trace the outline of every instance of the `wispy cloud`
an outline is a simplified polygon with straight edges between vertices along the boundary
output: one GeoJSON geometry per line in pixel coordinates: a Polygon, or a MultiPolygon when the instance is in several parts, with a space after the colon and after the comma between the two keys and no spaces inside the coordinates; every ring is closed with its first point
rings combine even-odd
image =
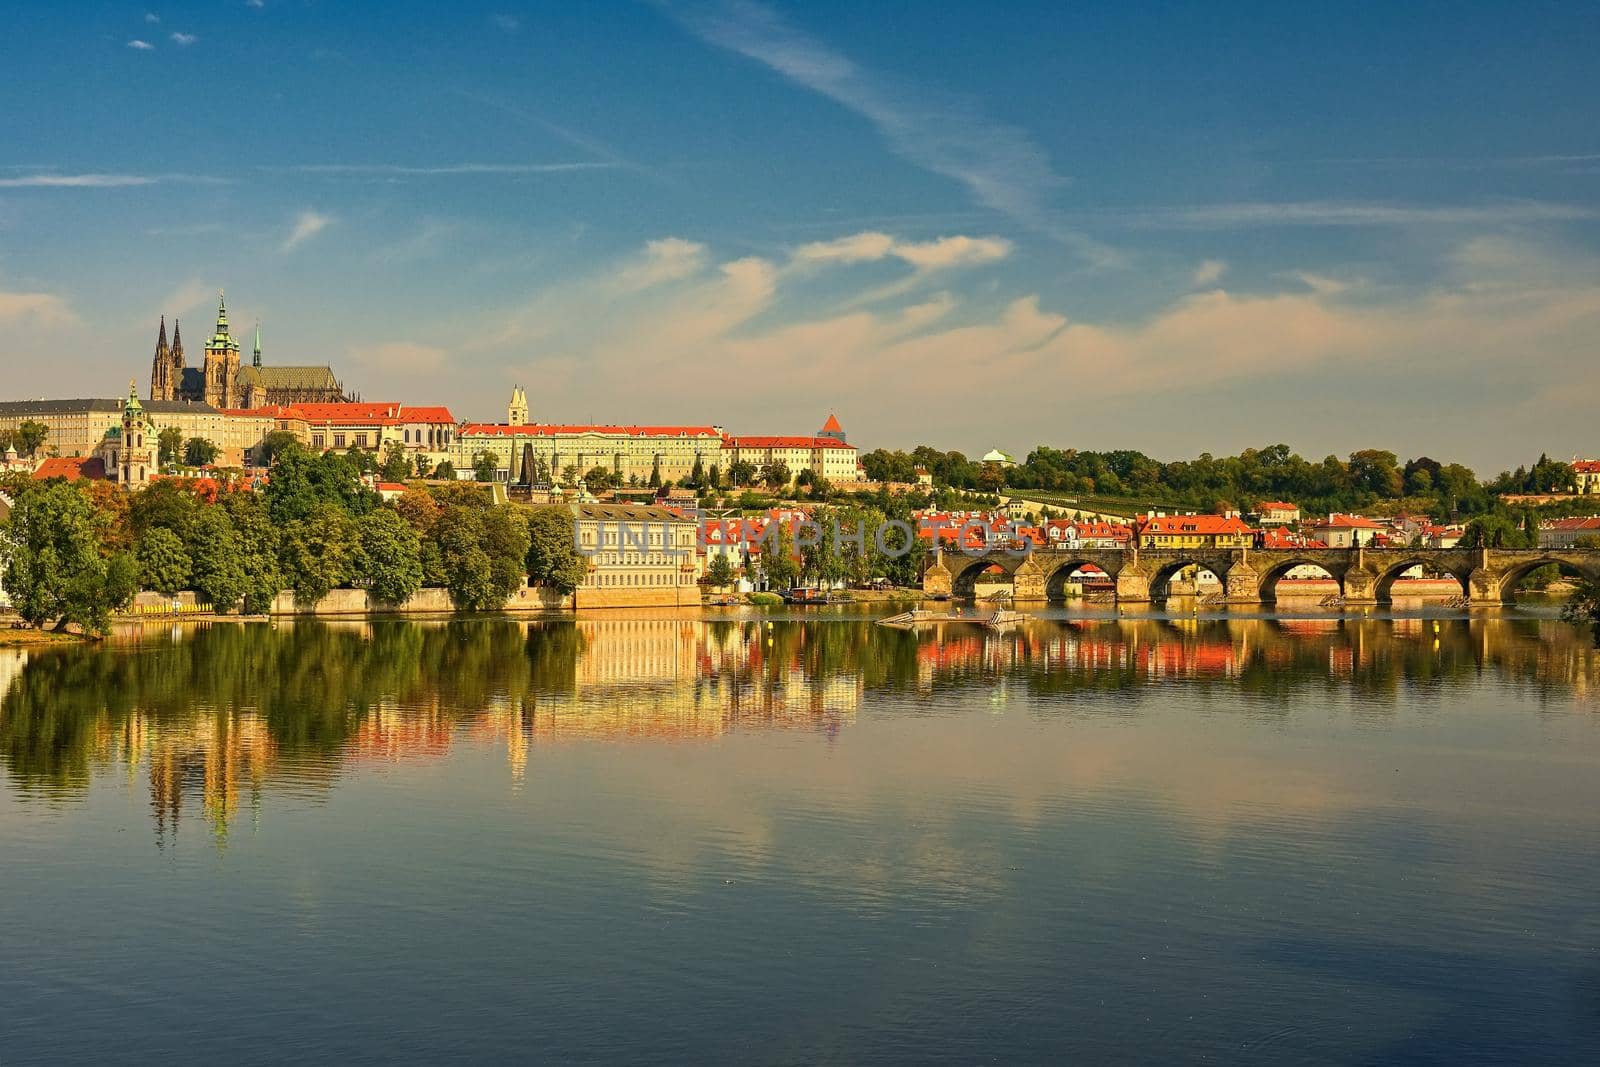
{"type": "Polygon", "coordinates": [[[94,172],[73,174],[51,173],[14,174],[0,177],[0,188],[85,188],[104,189],[180,182],[206,184],[222,184],[226,180],[212,176],[176,173],[147,175],[94,172]]]}
{"type": "Polygon", "coordinates": [[[290,252],[326,229],[334,221],[331,216],[310,210],[299,213],[289,234],[281,246],[283,252],[290,252]]]}
{"type": "Polygon", "coordinates": [[[1216,283],[1223,275],[1228,267],[1224,261],[1216,259],[1206,259],[1193,272],[1190,279],[1191,284],[1196,287],[1204,287],[1216,283]]]}
{"type": "Polygon", "coordinates": [[[447,361],[448,353],[442,348],[411,342],[390,342],[369,346],[348,349],[351,360],[366,370],[381,375],[425,375],[437,373],[447,361]]]}
{"type": "Polygon", "coordinates": [[[617,165],[610,162],[592,161],[538,163],[486,163],[470,162],[434,165],[374,164],[305,164],[286,168],[296,172],[314,174],[391,176],[398,177],[413,176],[528,175],[609,169],[617,165]]]}
{"type": "Polygon", "coordinates": [[[658,0],[659,4],[691,32],[707,42],[755,60],[793,82],[829,98],[870,122],[894,152],[916,165],[961,183],[979,202],[1030,229],[1063,241],[1098,265],[1111,265],[1122,258],[1114,249],[1065,228],[1047,211],[1048,198],[1067,183],[1054,169],[1045,152],[1022,129],[988,118],[974,102],[924,86],[902,84],[868,71],[832,47],[789,25],[777,12],[752,0],[681,4],[658,0]]]}
{"type": "Polygon", "coordinates": [[[147,12],[144,17],[144,20],[148,23],[154,24],[160,22],[160,16],[152,12],[147,12]]]}
{"type": "Polygon", "coordinates": [[[69,325],[75,322],[76,318],[64,300],[56,295],[40,292],[10,292],[0,291],[0,323],[15,324],[26,322],[45,327],[69,325]]]}
{"type": "Polygon", "coordinates": [[[152,176],[104,173],[88,173],[84,174],[39,174],[11,177],[0,177],[0,188],[111,188],[155,184],[159,179],[152,176]]]}
{"type": "Polygon", "coordinates": [[[141,39],[132,39],[127,42],[127,47],[134,50],[145,51],[153,50],[155,46],[148,41],[141,39]]]}
{"type": "Polygon", "coordinates": [[[517,16],[503,13],[499,13],[490,16],[490,24],[505,32],[514,33],[521,29],[521,20],[517,16]]]}
{"type": "Polygon", "coordinates": [[[171,40],[181,47],[187,47],[199,41],[197,35],[180,32],[173,32],[170,36],[171,40]]]}
{"type": "Polygon", "coordinates": [[[920,270],[934,270],[992,262],[1005,258],[1013,249],[1010,241],[994,237],[948,236],[924,242],[902,241],[880,232],[864,232],[833,240],[809,243],[797,249],[793,258],[798,263],[848,263],[871,262],[894,257],[920,270]]]}
{"type": "Polygon", "coordinates": [[[1576,221],[1600,217],[1600,210],[1574,205],[1536,201],[1516,201],[1477,205],[1413,205],[1361,202],[1305,201],[1297,202],[1243,202],[1138,210],[1124,216],[1129,224],[1146,227],[1207,229],[1249,227],[1354,227],[1440,225],[1505,224],[1576,221]]]}

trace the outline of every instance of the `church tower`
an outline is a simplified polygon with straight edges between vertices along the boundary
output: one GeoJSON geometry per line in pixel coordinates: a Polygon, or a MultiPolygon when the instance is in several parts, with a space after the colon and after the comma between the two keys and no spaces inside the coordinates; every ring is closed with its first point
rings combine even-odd
{"type": "Polygon", "coordinates": [[[521,386],[515,386],[508,409],[508,424],[514,426],[528,425],[529,413],[528,403],[525,392],[521,386]]]}
{"type": "Polygon", "coordinates": [[[175,316],[172,344],[170,354],[171,368],[169,381],[171,385],[172,395],[169,399],[183,399],[182,392],[184,385],[183,381],[186,365],[181,337],[179,321],[175,316]]]}
{"type": "Polygon", "coordinates": [[[156,466],[149,434],[150,425],[137,397],[136,382],[130,380],[130,390],[124,406],[121,428],[121,447],[116,456],[117,466],[116,478],[126,491],[142,488],[148,483],[150,474],[156,466]]]}
{"type": "Polygon", "coordinates": [[[207,343],[204,362],[205,402],[216,408],[232,408],[237,406],[236,383],[240,366],[240,345],[230,336],[223,294],[219,290],[219,310],[214,334],[207,343]]]}
{"type": "Polygon", "coordinates": [[[149,399],[153,401],[169,401],[175,399],[175,384],[172,379],[172,366],[164,319],[162,315],[150,376],[149,399]]]}
{"type": "Polygon", "coordinates": [[[255,336],[252,357],[252,366],[257,369],[261,369],[262,363],[261,334],[259,319],[257,321],[255,331],[255,336]]]}

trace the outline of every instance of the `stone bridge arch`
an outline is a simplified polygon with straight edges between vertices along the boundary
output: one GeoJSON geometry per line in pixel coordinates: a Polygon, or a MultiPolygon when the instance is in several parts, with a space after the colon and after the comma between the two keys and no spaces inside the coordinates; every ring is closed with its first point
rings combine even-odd
{"type": "Polygon", "coordinates": [[[1373,598],[1380,602],[1391,601],[1393,585],[1405,571],[1419,565],[1439,571],[1455,579],[1461,587],[1462,594],[1470,599],[1472,595],[1471,577],[1474,569],[1469,562],[1451,556],[1423,551],[1408,555],[1396,560],[1383,560],[1372,582],[1373,598]]]}
{"type": "MultiPolygon", "coordinates": [[[[1255,568],[1255,598],[1263,603],[1276,603],[1276,584],[1293,569],[1303,566],[1314,566],[1328,573],[1343,594],[1345,574],[1350,567],[1346,552],[1333,556],[1327,552],[1309,551],[1304,553],[1265,557],[1265,562],[1255,568]]],[[[1230,584],[1230,599],[1235,599],[1235,587],[1230,584]]],[[[1242,590],[1237,597],[1243,599],[1242,590]]],[[[1258,561],[1264,557],[1257,555],[1258,561]]]]}
{"type": "Polygon", "coordinates": [[[954,597],[967,598],[975,597],[975,587],[980,576],[992,566],[998,566],[1010,580],[1015,581],[1017,571],[1024,561],[1024,557],[1018,554],[996,551],[980,554],[944,553],[943,558],[944,565],[950,573],[950,592],[954,597]]]}
{"type": "Polygon", "coordinates": [[[1574,570],[1591,582],[1600,582],[1600,560],[1593,551],[1585,552],[1527,550],[1516,554],[1517,558],[1508,560],[1492,558],[1476,572],[1476,600],[1501,603],[1513,603],[1518,584],[1534,570],[1553,564],[1574,570]]]}
{"type": "Polygon", "coordinates": [[[1118,551],[1093,550],[1082,552],[1052,553],[1060,557],[1044,565],[1044,591],[1046,599],[1053,601],[1066,600],[1065,587],[1073,573],[1087,566],[1092,566],[1104,573],[1115,583],[1123,567],[1123,554],[1118,551]]]}

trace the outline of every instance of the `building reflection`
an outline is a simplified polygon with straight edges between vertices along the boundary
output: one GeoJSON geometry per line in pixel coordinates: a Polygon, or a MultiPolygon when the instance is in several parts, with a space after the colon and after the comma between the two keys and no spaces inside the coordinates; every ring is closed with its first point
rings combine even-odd
{"type": "Polygon", "coordinates": [[[837,739],[875,702],[916,708],[928,694],[967,687],[1053,699],[1087,693],[1135,696],[1150,686],[1223,686],[1245,702],[1297,707],[1309,689],[1345,688],[1380,706],[1412,691],[1473,684],[1486,670],[1544,703],[1600,704],[1600,657],[1586,631],[1552,620],[1493,617],[1439,620],[1071,617],[1036,619],[1004,633],[956,622],[912,633],[855,622],[760,617],[708,618],[695,614],[628,613],[535,622],[492,619],[223,624],[133,632],[103,645],[0,652],[0,760],[13,787],[23,796],[81,796],[95,776],[117,771],[148,790],[157,843],[166,848],[193,819],[220,845],[245,818],[259,819],[264,794],[317,797],[334,787],[344,770],[364,764],[441,759],[459,744],[499,749],[513,781],[522,780],[539,746],[587,743],[707,743],[743,731],[802,730],[837,739]]]}

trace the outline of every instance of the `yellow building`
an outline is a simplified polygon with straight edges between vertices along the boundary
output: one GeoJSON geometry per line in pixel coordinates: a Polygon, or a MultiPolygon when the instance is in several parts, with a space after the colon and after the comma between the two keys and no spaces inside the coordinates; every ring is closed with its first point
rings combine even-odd
{"type": "Polygon", "coordinates": [[[1137,535],[1139,546],[1147,548],[1237,548],[1250,547],[1254,540],[1254,531],[1237,516],[1197,515],[1148,516],[1137,521],[1137,535]]]}
{"type": "Polygon", "coordinates": [[[580,503],[572,506],[577,547],[589,566],[586,575],[574,593],[574,608],[648,606],[698,606],[701,600],[699,586],[698,523],[669,508],[625,505],[580,503]]]}

